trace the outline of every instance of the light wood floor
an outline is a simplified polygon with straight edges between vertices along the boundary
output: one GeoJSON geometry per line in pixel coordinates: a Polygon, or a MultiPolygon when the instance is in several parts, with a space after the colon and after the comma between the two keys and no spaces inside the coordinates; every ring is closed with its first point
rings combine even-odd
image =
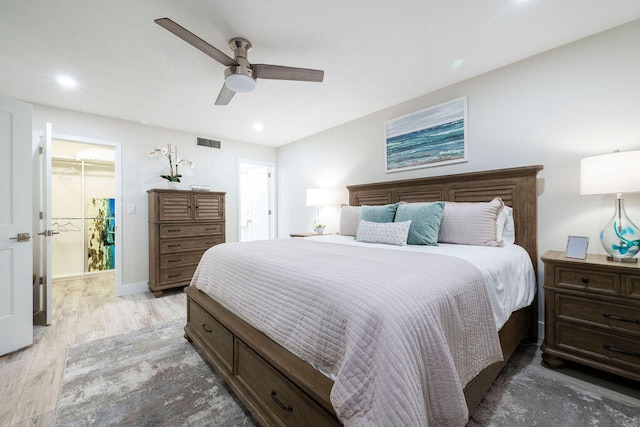
{"type": "Polygon", "coordinates": [[[101,275],[90,278],[61,281],[53,284],[52,326],[36,326],[34,330],[34,343],[31,347],[0,357],[0,426],[54,426],[56,409],[68,347],[75,344],[120,334],[179,318],[186,318],[186,295],[180,290],[165,293],[161,298],[156,298],[149,292],[122,297],[114,297],[114,279],[112,275],[101,275]]]}

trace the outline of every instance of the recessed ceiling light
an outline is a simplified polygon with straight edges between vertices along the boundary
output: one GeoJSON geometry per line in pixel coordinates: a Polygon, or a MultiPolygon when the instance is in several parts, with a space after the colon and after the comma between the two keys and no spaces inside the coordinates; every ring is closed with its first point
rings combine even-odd
{"type": "Polygon", "coordinates": [[[77,81],[71,77],[67,75],[59,75],[57,78],[57,82],[61,85],[67,88],[75,88],[77,85],[77,81]]]}
{"type": "Polygon", "coordinates": [[[454,70],[459,68],[463,65],[464,61],[462,58],[457,58],[451,65],[451,69],[454,70]]]}
{"type": "Polygon", "coordinates": [[[254,123],[253,128],[257,131],[262,131],[264,129],[264,125],[261,123],[254,123]]]}

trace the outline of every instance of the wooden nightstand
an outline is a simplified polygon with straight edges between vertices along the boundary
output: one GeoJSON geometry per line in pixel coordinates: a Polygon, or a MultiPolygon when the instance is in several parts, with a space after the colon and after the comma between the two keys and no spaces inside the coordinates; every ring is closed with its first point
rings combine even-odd
{"type": "Polygon", "coordinates": [[[561,251],[548,251],[542,257],[545,267],[544,275],[545,305],[545,338],[541,347],[544,361],[552,368],[560,367],[567,360],[580,363],[635,380],[640,382],[640,265],[618,263],[607,261],[605,255],[588,255],[585,260],[566,258],[561,251]]]}
{"type": "Polygon", "coordinates": [[[304,232],[300,233],[292,233],[291,232],[290,237],[306,237],[319,236],[324,234],[319,234],[308,232],[304,232]]]}

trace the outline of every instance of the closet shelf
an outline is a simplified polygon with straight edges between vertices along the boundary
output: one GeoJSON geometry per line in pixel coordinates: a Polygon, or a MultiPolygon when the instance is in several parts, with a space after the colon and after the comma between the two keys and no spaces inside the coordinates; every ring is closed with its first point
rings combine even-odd
{"type": "Polygon", "coordinates": [[[52,220],[115,220],[115,217],[52,217],[52,220]]]}

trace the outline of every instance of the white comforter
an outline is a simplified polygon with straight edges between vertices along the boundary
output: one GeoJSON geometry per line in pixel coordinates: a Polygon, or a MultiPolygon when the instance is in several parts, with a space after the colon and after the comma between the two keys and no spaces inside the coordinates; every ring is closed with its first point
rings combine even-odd
{"type": "Polygon", "coordinates": [[[313,239],[285,239],[287,240],[223,244],[212,248],[205,253],[195,274],[192,283],[283,346],[318,368],[331,374],[335,380],[330,399],[339,418],[347,426],[392,426],[465,425],[468,416],[463,387],[486,366],[502,359],[497,332],[482,273],[471,264],[456,257],[318,242],[313,239]]]}

